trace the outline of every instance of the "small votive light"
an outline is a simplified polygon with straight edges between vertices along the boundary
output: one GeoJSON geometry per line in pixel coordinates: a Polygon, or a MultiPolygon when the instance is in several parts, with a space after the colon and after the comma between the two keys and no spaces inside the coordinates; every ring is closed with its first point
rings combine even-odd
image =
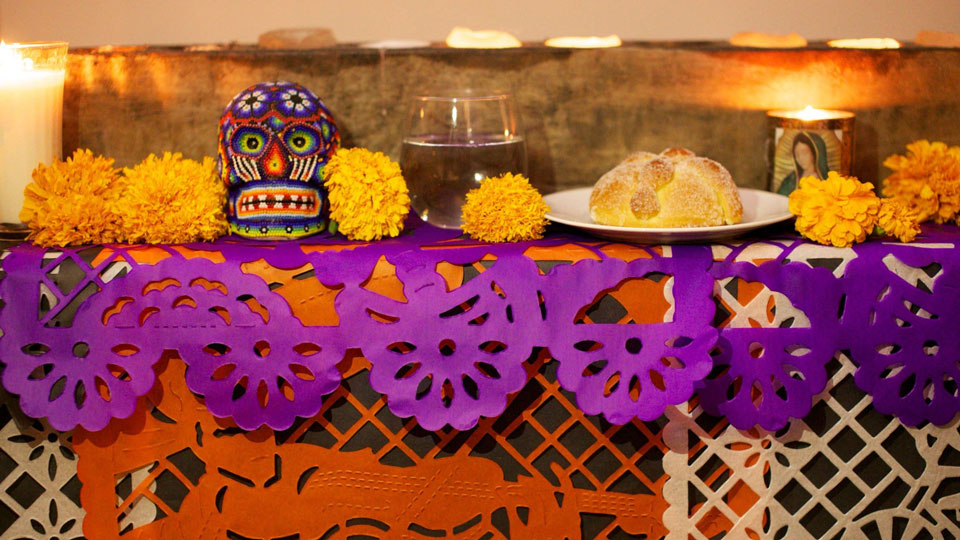
{"type": "Polygon", "coordinates": [[[622,45],[621,39],[616,35],[610,35],[606,36],[566,36],[550,38],[545,41],[545,45],[550,47],[567,48],[607,48],[618,47],[622,45]]]}
{"type": "Polygon", "coordinates": [[[62,104],[67,48],[66,42],[29,43],[8,45],[0,41],[0,137],[0,231],[10,238],[26,231],[18,219],[24,200],[24,190],[32,178],[32,172],[38,164],[60,159],[62,150],[62,104]]]}
{"type": "Polygon", "coordinates": [[[335,46],[337,43],[331,28],[296,28],[294,29],[278,29],[265,32],[258,37],[258,47],[266,49],[315,49],[335,46]]]}
{"type": "Polygon", "coordinates": [[[808,43],[806,39],[797,33],[793,33],[785,35],[771,34],[755,32],[742,32],[732,36],[729,41],[732,45],[741,47],[764,48],[799,48],[806,47],[808,43]]]}
{"type": "Polygon", "coordinates": [[[897,40],[890,38],[858,38],[854,39],[840,39],[827,41],[827,45],[831,47],[838,48],[871,49],[895,49],[900,48],[901,44],[897,40]]]}
{"type": "Polygon", "coordinates": [[[366,42],[361,44],[360,47],[364,48],[379,49],[408,49],[425,48],[430,46],[430,42],[422,40],[380,40],[378,41],[366,42]]]}
{"type": "Polygon", "coordinates": [[[480,30],[476,31],[463,27],[454,27],[446,38],[446,43],[449,47],[458,48],[510,48],[521,47],[522,43],[515,37],[505,32],[494,30],[480,30]]]}
{"type": "Polygon", "coordinates": [[[810,176],[825,179],[830,170],[849,176],[853,157],[854,139],[854,113],[846,111],[815,109],[809,105],[802,110],[768,111],[768,190],[787,195],[797,187],[800,178],[810,176]]]}

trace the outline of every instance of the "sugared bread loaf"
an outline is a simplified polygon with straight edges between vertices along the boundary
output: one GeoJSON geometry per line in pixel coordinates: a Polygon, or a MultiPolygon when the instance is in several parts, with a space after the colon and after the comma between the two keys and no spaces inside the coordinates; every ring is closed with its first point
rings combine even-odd
{"type": "Polygon", "coordinates": [[[589,200],[591,216],[596,223],[604,225],[661,228],[710,226],[740,223],[742,216],[742,208],[737,187],[728,171],[719,163],[682,148],[669,148],[658,155],[647,152],[635,152],[599,179],[595,185],[589,200]]]}

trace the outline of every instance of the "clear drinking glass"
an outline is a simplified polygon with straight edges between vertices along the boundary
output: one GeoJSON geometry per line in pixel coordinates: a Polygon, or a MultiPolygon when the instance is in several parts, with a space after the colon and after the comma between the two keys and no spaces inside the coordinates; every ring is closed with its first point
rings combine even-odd
{"type": "Polygon", "coordinates": [[[477,187],[483,178],[498,176],[506,172],[527,174],[526,147],[514,101],[510,94],[502,92],[482,92],[463,90],[452,93],[416,96],[412,98],[404,137],[402,143],[401,166],[410,192],[412,209],[425,221],[438,227],[457,228],[461,226],[461,210],[467,191],[477,187]]]}

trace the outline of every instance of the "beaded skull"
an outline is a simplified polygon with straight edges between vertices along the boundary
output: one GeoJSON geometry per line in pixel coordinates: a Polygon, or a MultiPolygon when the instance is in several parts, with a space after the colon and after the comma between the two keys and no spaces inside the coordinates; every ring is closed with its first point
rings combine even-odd
{"type": "Polygon", "coordinates": [[[324,166],[339,145],[339,133],[330,113],[316,95],[301,85],[289,82],[269,82],[254,85],[241,92],[229,102],[219,123],[218,164],[220,175],[229,192],[227,215],[231,232],[248,238],[271,239],[298,238],[326,230],[328,216],[328,202],[322,180],[324,166]]]}

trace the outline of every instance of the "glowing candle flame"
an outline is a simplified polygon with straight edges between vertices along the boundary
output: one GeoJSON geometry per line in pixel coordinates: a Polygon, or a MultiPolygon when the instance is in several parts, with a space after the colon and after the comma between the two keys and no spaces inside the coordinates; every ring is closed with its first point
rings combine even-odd
{"type": "Polygon", "coordinates": [[[830,114],[826,111],[818,109],[816,109],[809,105],[808,105],[797,114],[797,118],[805,121],[816,120],[821,120],[829,118],[830,114]]]}
{"type": "Polygon", "coordinates": [[[522,43],[515,37],[505,32],[493,30],[483,30],[475,31],[468,28],[460,27],[455,27],[450,33],[446,39],[446,44],[451,47],[458,48],[510,48],[522,46],[522,43]]]}
{"type": "Polygon", "coordinates": [[[890,38],[863,38],[859,39],[845,39],[831,40],[826,43],[831,47],[840,48],[873,49],[895,49],[900,48],[900,44],[897,40],[890,38]]]}
{"type": "Polygon", "coordinates": [[[742,32],[734,35],[730,38],[729,42],[733,45],[741,47],[766,48],[795,48],[806,47],[808,43],[806,39],[796,33],[784,35],[753,32],[742,32]]]}
{"type": "Polygon", "coordinates": [[[17,44],[7,45],[4,41],[0,41],[0,73],[6,78],[25,71],[32,71],[34,68],[32,59],[28,58],[22,58],[17,51],[17,44]]]}
{"type": "Polygon", "coordinates": [[[808,121],[825,120],[851,117],[853,114],[845,111],[827,110],[813,108],[812,106],[808,105],[801,110],[776,112],[776,116],[786,118],[798,119],[802,121],[808,121]]]}
{"type": "Polygon", "coordinates": [[[622,45],[621,39],[616,35],[611,35],[602,37],[594,36],[566,36],[551,38],[545,41],[545,46],[567,48],[603,48],[618,47],[622,45]]]}

